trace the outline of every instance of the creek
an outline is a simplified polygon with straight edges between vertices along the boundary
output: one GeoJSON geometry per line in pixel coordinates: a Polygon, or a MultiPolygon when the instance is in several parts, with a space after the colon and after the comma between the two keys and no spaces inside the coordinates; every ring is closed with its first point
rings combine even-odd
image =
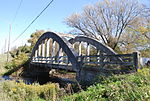
{"type": "Polygon", "coordinates": [[[19,83],[21,81],[22,81],[26,84],[39,83],[41,85],[45,84],[49,82],[54,83],[59,83],[60,86],[64,86],[66,84],[70,83],[71,84],[75,83],[75,81],[71,79],[67,78],[62,78],[54,76],[45,77],[31,78],[23,77],[19,77],[15,76],[17,77],[11,76],[0,76],[0,82],[3,82],[8,80],[12,81],[11,80],[15,81],[19,83]]]}

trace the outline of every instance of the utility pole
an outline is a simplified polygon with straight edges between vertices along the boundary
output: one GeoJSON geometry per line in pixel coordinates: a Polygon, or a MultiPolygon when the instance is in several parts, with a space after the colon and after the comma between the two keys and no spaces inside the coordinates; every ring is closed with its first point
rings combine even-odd
{"type": "Polygon", "coordinates": [[[10,45],[10,39],[11,27],[11,23],[9,26],[9,32],[8,41],[8,45],[7,58],[7,63],[9,61],[9,57],[10,45]]]}
{"type": "Polygon", "coordinates": [[[5,39],[4,49],[3,53],[4,53],[7,51],[6,47],[7,47],[6,43],[7,45],[7,39],[5,39]]]}

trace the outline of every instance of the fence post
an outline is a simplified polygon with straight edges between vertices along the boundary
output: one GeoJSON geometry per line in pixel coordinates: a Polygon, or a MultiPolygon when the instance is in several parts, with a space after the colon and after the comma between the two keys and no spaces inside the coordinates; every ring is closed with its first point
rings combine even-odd
{"type": "Polygon", "coordinates": [[[133,52],[133,60],[134,66],[136,70],[136,72],[139,68],[139,53],[137,52],[133,52]]]}

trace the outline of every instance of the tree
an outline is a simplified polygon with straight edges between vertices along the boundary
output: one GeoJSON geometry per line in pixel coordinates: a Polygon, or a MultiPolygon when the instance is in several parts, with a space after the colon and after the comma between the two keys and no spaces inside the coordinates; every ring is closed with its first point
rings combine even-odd
{"type": "Polygon", "coordinates": [[[31,50],[33,48],[39,38],[45,31],[43,30],[36,30],[36,32],[32,33],[29,40],[28,41],[31,45],[31,50]]]}
{"type": "Polygon", "coordinates": [[[72,15],[65,19],[65,23],[71,27],[75,28],[77,32],[87,36],[90,37],[92,37],[96,39],[101,41],[107,45],[108,45],[114,49],[116,48],[121,37],[124,31],[127,27],[132,25],[137,17],[141,15],[142,9],[142,7],[137,1],[133,0],[105,0],[102,2],[98,2],[94,5],[88,5],[86,6],[81,14],[77,13],[72,14],[72,15]]]}
{"type": "Polygon", "coordinates": [[[25,46],[21,46],[10,51],[10,53],[11,57],[16,58],[17,57],[22,53],[28,54],[32,51],[30,51],[30,46],[24,45],[25,46]]]}
{"type": "Polygon", "coordinates": [[[137,19],[136,20],[137,23],[134,24],[134,26],[129,27],[135,31],[135,32],[139,33],[144,36],[149,40],[150,40],[150,8],[145,8],[142,14],[142,17],[141,17],[137,19]]]}
{"type": "Polygon", "coordinates": [[[149,41],[146,37],[139,33],[138,33],[135,31],[129,28],[127,28],[124,33],[120,39],[119,43],[120,49],[123,53],[132,53],[130,52],[145,50],[147,48],[148,42],[149,41]]]}
{"type": "Polygon", "coordinates": [[[121,37],[122,42],[126,48],[123,48],[128,51],[134,50],[134,51],[136,50],[137,52],[137,50],[141,52],[141,55],[145,57],[149,57],[150,47],[150,8],[145,7],[145,8],[142,13],[142,16],[137,17],[134,22],[135,23],[131,25],[133,26],[129,26],[125,31],[126,31],[125,35],[123,35],[122,39],[121,37]]]}

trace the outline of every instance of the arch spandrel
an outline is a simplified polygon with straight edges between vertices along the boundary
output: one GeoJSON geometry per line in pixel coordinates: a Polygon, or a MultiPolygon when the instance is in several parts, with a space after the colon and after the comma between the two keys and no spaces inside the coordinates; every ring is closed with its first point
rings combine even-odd
{"type": "Polygon", "coordinates": [[[62,38],[58,35],[52,32],[47,32],[43,34],[38,40],[35,45],[33,49],[30,57],[30,62],[35,54],[35,52],[38,48],[38,47],[41,43],[43,41],[47,39],[51,38],[59,44],[59,45],[66,54],[68,57],[68,58],[72,65],[74,70],[79,70],[76,68],[80,67],[77,65],[79,65],[76,58],[78,55],[77,54],[72,47],[72,46],[66,39],[62,38]]]}
{"type": "Polygon", "coordinates": [[[88,43],[94,46],[99,50],[103,52],[111,55],[112,54],[117,54],[113,49],[106,45],[105,45],[102,43],[92,38],[90,38],[82,36],[78,36],[69,40],[70,43],[73,44],[76,42],[82,42],[80,41],[88,43]]]}

